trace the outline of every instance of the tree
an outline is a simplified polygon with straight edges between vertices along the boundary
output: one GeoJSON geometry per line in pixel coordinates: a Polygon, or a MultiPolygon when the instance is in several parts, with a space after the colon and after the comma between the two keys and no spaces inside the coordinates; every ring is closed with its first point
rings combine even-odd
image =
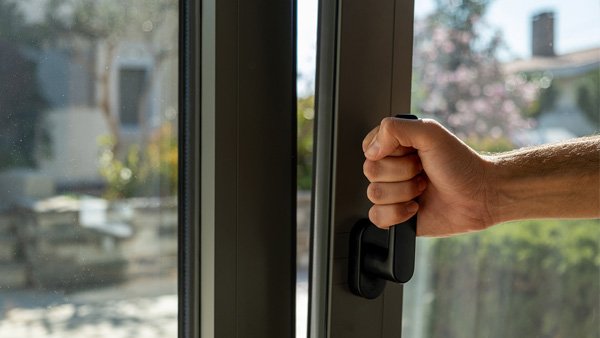
{"type": "Polygon", "coordinates": [[[312,175],[313,167],[312,163],[313,153],[313,145],[314,95],[307,96],[298,98],[297,107],[297,129],[298,141],[297,186],[303,190],[310,190],[312,183],[312,175]]]}
{"type": "Polygon", "coordinates": [[[491,137],[496,139],[508,136],[518,128],[526,127],[531,123],[520,114],[535,100],[537,87],[526,81],[525,76],[504,74],[497,56],[499,50],[504,46],[501,33],[492,29],[485,21],[484,16],[491,0],[464,0],[460,1],[436,0],[436,11],[415,25],[415,65],[414,84],[415,90],[413,110],[437,118],[462,138],[479,140],[491,137]]]}
{"type": "MultiPolygon", "coordinates": [[[[175,55],[178,51],[177,42],[170,38],[176,34],[170,34],[169,38],[159,37],[155,33],[167,24],[168,15],[177,15],[178,0],[130,0],[126,1],[114,0],[97,1],[93,0],[49,0],[46,5],[45,16],[45,24],[49,30],[64,38],[76,54],[82,55],[89,48],[96,50],[102,48],[104,52],[101,60],[78,59],[99,84],[99,93],[96,104],[100,109],[107,123],[113,142],[113,151],[118,149],[120,142],[120,126],[118,115],[113,109],[112,103],[114,99],[110,86],[110,72],[119,44],[126,39],[134,38],[145,42],[152,57],[155,70],[159,69],[161,64],[170,56],[175,55]],[[98,72],[98,64],[103,65],[98,72]]],[[[145,84],[141,101],[139,114],[142,127],[148,127],[143,112],[147,108],[146,103],[152,87],[159,72],[153,72],[150,79],[145,84]]],[[[171,29],[177,29],[176,25],[172,25],[171,29]]]]}
{"type": "Polygon", "coordinates": [[[600,130],[600,70],[597,69],[584,75],[582,79],[579,80],[577,91],[577,102],[578,106],[586,115],[596,130],[600,130]]]}

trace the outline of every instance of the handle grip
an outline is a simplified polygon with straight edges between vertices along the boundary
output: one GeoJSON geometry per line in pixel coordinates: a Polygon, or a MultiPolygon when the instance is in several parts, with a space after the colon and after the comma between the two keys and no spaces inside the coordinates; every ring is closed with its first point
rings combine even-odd
{"type": "MultiPolygon", "coordinates": [[[[370,299],[376,298],[384,291],[386,280],[398,283],[405,283],[412,277],[414,270],[417,216],[416,214],[407,221],[393,226],[388,230],[383,230],[376,227],[367,219],[362,219],[357,222],[352,229],[350,236],[349,272],[348,281],[351,291],[358,296],[370,299]]],[[[397,118],[418,119],[413,115],[396,115],[397,118]]]]}

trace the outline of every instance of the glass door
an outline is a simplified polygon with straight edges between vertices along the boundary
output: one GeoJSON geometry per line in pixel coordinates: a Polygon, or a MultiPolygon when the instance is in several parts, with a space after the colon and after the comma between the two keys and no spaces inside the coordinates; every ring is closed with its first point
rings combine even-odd
{"type": "Polygon", "coordinates": [[[365,196],[367,183],[362,173],[362,137],[386,116],[407,112],[439,121],[475,150],[487,156],[517,148],[555,142],[598,133],[599,99],[597,95],[600,69],[599,8],[597,2],[581,0],[576,3],[497,1],[416,1],[414,14],[411,2],[392,1],[366,5],[356,1],[321,1],[319,7],[318,58],[316,94],[316,130],[309,327],[309,337],[399,337],[420,337],[594,336],[598,334],[598,253],[600,249],[599,220],[533,220],[500,225],[480,233],[440,239],[417,239],[415,275],[404,287],[388,283],[383,295],[373,300],[360,299],[350,292],[347,282],[349,232],[355,221],[366,216],[370,204],[365,196]]]}
{"type": "Polygon", "coordinates": [[[0,8],[0,337],[178,337],[178,199],[179,43],[179,3],[174,0],[138,1],[19,1],[1,0],[0,8]]]}
{"type": "Polygon", "coordinates": [[[381,1],[370,3],[351,1],[320,1],[319,19],[316,98],[316,118],[315,173],[314,186],[309,327],[309,337],[397,337],[401,335],[402,312],[402,285],[389,283],[383,295],[372,301],[353,295],[347,283],[348,269],[348,256],[350,231],[355,222],[366,217],[370,206],[365,194],[367,182],[362,173],[364,157],[361,146],[362,140],[368,131],[385,117],[410,111],[410,99],[413,5],[412,1],[381,1]]]}
{"type": "MultiPolygon", "coordinates": [[[[412,112],[424,117],[432,117],[446,126],[477,151],[490,156],[517,148],[557,142],[598,133],[600,129],[600,4],[596,1],[579,0],[567,3],[556,1],[435,1],[417,0],[415,15],[412,112]]],[[[408,337],[591,337],[598,336],[600,269],[600,222],[596,220],[529,220],[498,225],[482,232],[450,238],[418,240],[415,276],[405,287],[404,309],[403,334],[408,337]]]]}

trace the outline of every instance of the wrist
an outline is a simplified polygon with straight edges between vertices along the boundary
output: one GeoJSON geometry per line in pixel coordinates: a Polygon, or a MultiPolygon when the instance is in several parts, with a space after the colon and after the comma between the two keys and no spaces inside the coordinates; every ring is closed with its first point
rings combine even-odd
{"type": "Polygon", "coordinates": [[[488,223],[485,227],[489,227],[502,222],[506,221],[502,211],[506,208],[499,206],[501,201],[505,204],[511,204],[506,201],[504,190],[501,185],[505,184],[504,179],[505,174],[502,172],[504,168],[500,165],[495,157],[491,156],[485,156],[483,159],[483,164],[485,175],[484,179],[485,183],[486,191],[484,204],[488,217],[488,223]]]}
{"type": "Polygon", "coordinates": [[[545,192],[554,183],[539,175],[538,172],[524,168],[518,159],[508,154],[501,154],[486,158],[488,188],[487,200],[488,210],[492,225],[501,223],[535,217],[542,216],[541,210],[545,209],[545,192]]]}
{"type": "Polygon", "coordinates": [[[519,194],[511,180],[514,176],[511,172],[511,168],[500,156],[491,156],[485,158],[485,164],[487,176],[486,179],[488,193],[486,194],[487,198],[486,203],[491,225],[493,225],[517,219],[519,215],[515,215],[515,210],[518,209],[519,200],[519,194]]]}

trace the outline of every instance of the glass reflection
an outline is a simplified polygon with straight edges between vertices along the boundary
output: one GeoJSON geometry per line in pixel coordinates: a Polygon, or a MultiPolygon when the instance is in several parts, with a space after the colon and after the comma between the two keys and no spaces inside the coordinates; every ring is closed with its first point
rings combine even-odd
{"type": "MultiPolygon", "coordinates": [[[[439,120],[474,148],[482,152],[501,152],[524,146],[554,142],[595,133],[600,130],[600,5],[594,1],[578,0],[573,3],[501,0],[491,1],[464,0],[460,1],[417,1],[412,104],[414,113],[439,120]]],[[[403,336],[412,337],[589,337],[598,335],[597,316],[600,309],[597,297],[600,291],[600,225],[598,220],[579,221],[533,220],[500,225],[480,233],[442,239],[418,239],[416,275],[405,287],[403,336]]]]}
{"type": "Polygon", "coordinates": [[[177,333],[177,158],[178,0],[101,0],[38,0],[22,1],[0,0],[0,337],[175,337],[177,333]]]}

